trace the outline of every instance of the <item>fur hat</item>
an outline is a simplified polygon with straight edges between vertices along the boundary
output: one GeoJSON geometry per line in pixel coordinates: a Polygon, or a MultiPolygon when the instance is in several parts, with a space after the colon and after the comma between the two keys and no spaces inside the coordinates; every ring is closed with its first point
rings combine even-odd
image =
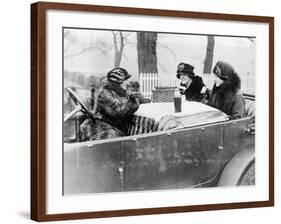
{"type": "Polygon", "coordinates": [[[115,82],[120,84],[124,82],[126,80],[130,78],[131,76],[127,71],[126,69],[119,67],[117,67],[111,70],[107,73],[107,79],[110,81],[115,82]]]}
{"type": "Polygon", "coordinates": [[[222,61],[218,61],[213,69],[213,73],[217,75],[220,79],[225,80],[229,79],[234,73],[235,72],[233,67],[229,63],[222,61]]]}
{"type": "Polygon", "coordinates": [[[193,73],[194,67],[186,63],[181,62],[181,64],[180,62],[177,68],[177,74],[176,76],[179,80],[181,75],[186,75],[192,78],[193,77],[195,76],[194,71],[193,73]]]}
{"type": "Polygon", "coordinates": [[[213,70],[213,73],[219,77],[220,79],[224,80],[224,83],[219,87],[225,91],[229,90],[234,92],[238,91],[241,87],[241,80],[239,76],[235,71],[233,67],[228,63],[223,61],[218,61],[220,62],[217,62],[213,70]]]}

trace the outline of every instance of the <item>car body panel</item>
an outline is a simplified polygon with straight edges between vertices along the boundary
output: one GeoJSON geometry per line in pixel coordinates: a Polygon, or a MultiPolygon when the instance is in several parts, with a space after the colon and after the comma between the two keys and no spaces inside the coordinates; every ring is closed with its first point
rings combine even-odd
{"type": "Polygon", "coordinates": [[[136,191],[163,189],[172,189],[192,187],[213,186],[218,175],[226,163],[237,153],[245,147],[249,147],[249,139],[243,134],[247,128],[250,120],[249,117],[238,121],[230,121],[226,123],[219,123],[177,130],[152,133],[125,137],[110,141],[102,141],[78,143],[66,144],[64,152],[64,194],[71,194],[98,193],[105,192],[136,191]]]}
{"type": "Polygon", "coordinates": [[[227,164],[222,173],[220,176],[219,182],[218,182],[217,186],[234,186],[239,185],[244,173],[248,168],[250,164],[256,165],[252,163],[255,161],[255,155],[254,148],[252,147],[242,150],[233,157],[227,164]]]}
{"type": "Polygon", "coordinates": [[[122,140],[113,144],[109,143],[97,144],[89,146],[87,142],[83,143],[74,143],[65,145],[64,150],[64,163],[63,167],[64,177],[64,194],[79,194],[108,192],[121,191],[123,190],[122,181],[118,172],[123,155],[122,148],[122,140]]]}
{"type": "Polygon", "coordinates": [[[225,163],[229,160],[229,155],[233,155],[238,153],[239,151],[248,149],[249,148],[254,148],[255,146],[255,135],[249,135],[248,132],[249,127],[252,125],[252,119],[251,117],[247,117],[245,118],[231,121],[227,122],[224,123],[224,128],[223,145],[224,145],[223,149],[224,153],[222,159],[224,164],[225,163]]]}
{"type": "MultiPolygon", "coordinates": [[[[240,174],[236,168],[225,170],[229,162],[234,158],[241,163],[234,163],[233,167],[237,164],[245,166],[245,159],[240,161],[239,155],[245,155],[239,152],[248,151],[254,158],[255,150],[255,135],[248,130],[253,124],[253,117],[247,117],[236,120],[227,120],[225,114],[213,108],[195,103],[199,108],[205,108],[198,113],[163,115],[167,118],[165,122],[170,120],[177,121],[172,123],[181,124],[177,126],[169,126],[169,122],[165,123],[163,130],[150,133],[146,133],[113,139],[91,141],[87,142],[68,143],[64,143],[64,164],[63,162],[64,182],[63,192],[65,195],[74,194],[101,193],[112,192],[157,190],[166,189],[179,189],[199,187],[211,187],[219,185],[223,185],[226,181],[220,181],[221,174],[225,172],[228,175],[233,175],[233,179],[237,179],[240,174]]],[[[158,108],[155,103],[151,108],[158,108]]],[[[153,119],[156,117],[151,116],[147,119],[153,119]]],[[[161,117],[159,121],[161,124],[161,117]]]]}
{"type": "Polygon", "coordinates": [[[155,135],[147,135],[137,136],[131,140],[125,141],[124,158],[124,164],[125,168],[124,173],[125,182],[124,189],[126,191],[151,190],[159,189],[176,188],[176,175],[177,163],[176,150],[173,143],[169,137],[166,133],[162,133],[155,135]]]}

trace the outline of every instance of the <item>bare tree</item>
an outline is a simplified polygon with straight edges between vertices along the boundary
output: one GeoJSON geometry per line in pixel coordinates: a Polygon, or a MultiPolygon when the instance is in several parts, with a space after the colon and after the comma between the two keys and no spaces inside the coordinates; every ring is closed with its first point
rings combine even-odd
{"type": "Polygon", "coordinates": [[[107,55],[108,53],[112,48],[112,46],[108,44],[105,40],[97,38],[98,39],[93,39],[93,40],[85,44],[84,44],[74,51],[74,50],[70,48],[77,44],[81,44],[78,39],[76,35],[70,34],[72,33],[68,30],[67,29],[64,33],[64,59],[72,58],[78,56],[79,56],[87,52],[94,51],[101,53],[99,54],[107,55]]]}
{"type": "Polygon", "coordinates": [[[208,35],[207,38],[207,45],[206,54],[204,62],[204,66],[203,73],[206,74],[210,74],[212,69],[213,59],[214,52],[215,40],[213,35],[208,35]]]}
{"type": "Polygon", "coordinates": [[[122,57],[124,48],[124,36],[122,32],[120,31],[112,31],[113,36],[114,50],[115,48],[114,55],[114,67],[119,67],[121,62],[122,57]]]}
{"type": "Polygon", "coordinates": [[[131,33],[119,31],[112,31],[113,39],[113,40],[112,44],[102,39],[94,39],[74,52],[70,52],[70,48],[71,46],[79,41],[75,35],[71,35],[71,34],[70,30],[65,30],[64,32],[64,36],[65,42],[67,42],[64,47],[64,59],[72,58],[83,54],[87,52],[94,51],[95,51],[102,55],[109,55],[109,54],[113,48],[114,50],[114,66],[116,67],[120,66],[122,58],[125,57],[124,53],[124,49],[126,45],[132,45],[133,43],[128,40],[128,38],[131,33]]]}
{"type": "Polygon", "coordinates": [[[126,58],[126,56],[124,53],[125,46],[130,45],[136,45],[135,43],[130,41],[128,37],[133,33],[131,32],[113,31],[112,30],[113,38],[114,56],[114,65],[115,67],[119,67],[121,63],[122,58],[126,58]]]}

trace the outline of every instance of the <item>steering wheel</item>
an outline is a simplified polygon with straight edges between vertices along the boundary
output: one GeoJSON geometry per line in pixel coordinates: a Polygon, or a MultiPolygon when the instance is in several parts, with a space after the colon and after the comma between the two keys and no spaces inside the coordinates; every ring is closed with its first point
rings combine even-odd
{"type": "Polygon", "coordinates": [[[76,113],[80,111],[89,118],[92,118],[90,119],[94,120],[94,116],[93,115],[82,102],[78,97],[74,91],[70,88],[66,88],[67,91],[74,102],[76,106],[74,110],[69,113],[69,114],[65,116],[64,121],[65,122],[75,115],[76,113]]]}

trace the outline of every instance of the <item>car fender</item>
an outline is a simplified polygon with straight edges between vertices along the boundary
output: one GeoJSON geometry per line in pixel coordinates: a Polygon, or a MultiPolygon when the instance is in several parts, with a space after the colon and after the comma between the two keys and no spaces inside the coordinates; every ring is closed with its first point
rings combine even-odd
{"type": "Polygon", "coordinates": [[[255,160],[255,151],[254,147],[249,147],[251,148],[244,149],[231,158],[229,162],[228,162],[223,170],[218,182],[218,186],[236,186],[240,184],[241,178],[245,172],[246,172],[250,165],[252,165],[255,160]]]}

